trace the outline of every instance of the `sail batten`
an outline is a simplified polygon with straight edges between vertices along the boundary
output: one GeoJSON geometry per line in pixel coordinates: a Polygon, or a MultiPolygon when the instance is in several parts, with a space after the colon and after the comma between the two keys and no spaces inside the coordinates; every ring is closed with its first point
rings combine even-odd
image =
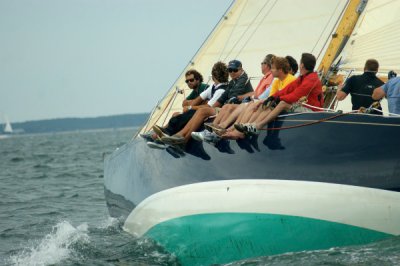
{"type": "Polygon", "coordinates": [[[400,51],[397,46],[400,40],[400,20],[398,15],[400,11],[400,0],[369,0],[362,16],[359,20],[348,43],[342,53],[343,59],[343,63],[340,68],[343,70],[355,69],[361,73],[366,60],[370,58],[374,58],[378,60],[380,65],[379,74],[384,75],[391,70],[400,71],[400,51]]]}

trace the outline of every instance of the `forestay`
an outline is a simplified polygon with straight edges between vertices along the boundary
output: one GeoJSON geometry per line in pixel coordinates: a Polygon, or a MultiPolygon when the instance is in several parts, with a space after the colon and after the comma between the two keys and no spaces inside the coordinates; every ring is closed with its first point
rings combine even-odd
{"type": "Polygon", "coordinates": [[[290,55],[298,60],[303,52],[313,53],[318,59],[317,66],[321,59],[332,34],[348,3],[346,0],[304,0],[300,1],[284,0],[239,0],[234,2],[182,73],[173,86],[155,108],[148,122],[142,131],[148,130],[154,124],[165,125],[173,112],[178,112],[182,110],[181,104],[183,99],[190,92],[185,83],[184,73],[190,68],[194,68],[203,74],[206,82],[210,82],[210,74],[213,64],[220,60],[227,62],[233,59],[241,60],[244,68],[253,81],[253,87],[256,86],[261,75],[260,64],[266,54],[270,53],[282,56],[290,55]],[[184,92],[177,94],[177,88],[184,92]]]}

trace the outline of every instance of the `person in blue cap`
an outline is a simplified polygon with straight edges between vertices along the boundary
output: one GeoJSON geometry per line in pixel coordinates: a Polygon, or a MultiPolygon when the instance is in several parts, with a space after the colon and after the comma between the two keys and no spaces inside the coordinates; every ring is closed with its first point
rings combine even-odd
{"type": "Polygon", "coordinates": [[[231,79],[225,91],[215,103],[210,107],[205,107],[198,110],[191,119],[181,131],[172,136],[165,136],[160,139],[166,144],[173,145],[184,145],[189,141],[191,137],[191,133],[198,130],[202,125],[205,119],[211,116],[217,115],[223,105],[227,103],[240,103],[240,99],[243,99],[253,92],[253,89],[247,74],[242,67],[242,63],[238,60],[233,60],[228,63],[228,69],[229,75],[231,79]]]}

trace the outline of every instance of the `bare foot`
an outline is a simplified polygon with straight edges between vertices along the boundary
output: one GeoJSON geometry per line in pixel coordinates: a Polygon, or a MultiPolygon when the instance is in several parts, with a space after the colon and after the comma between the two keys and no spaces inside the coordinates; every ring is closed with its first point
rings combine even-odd
{"type": "Polygon", "coordinates": [[[235,130],[228,132],[223,135],[222,138],[226,139],[230,139],[234,140],[241,139],[245,138],[245,135],[242,133],[236,130],[235,130]]]}

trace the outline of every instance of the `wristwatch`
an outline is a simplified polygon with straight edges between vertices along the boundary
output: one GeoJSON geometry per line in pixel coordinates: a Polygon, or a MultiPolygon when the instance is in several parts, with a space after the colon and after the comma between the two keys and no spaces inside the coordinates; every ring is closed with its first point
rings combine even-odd
{"type": "Polygon", "coordinates": [[[192,108],[192,106],[190,104],[188,107],[188,110],[191,110],[192,108]]]}

